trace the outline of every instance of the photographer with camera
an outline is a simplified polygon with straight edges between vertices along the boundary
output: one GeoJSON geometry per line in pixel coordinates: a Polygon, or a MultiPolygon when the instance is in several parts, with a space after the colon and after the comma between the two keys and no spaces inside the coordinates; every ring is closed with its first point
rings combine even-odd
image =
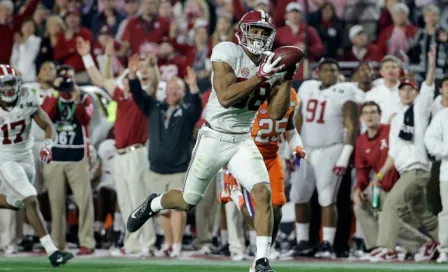
{"type": "Polygon", "coordinates": [[[93,109],[91,98],[86,94],[81,92],[75,81],[75,71],[71,66],[63,65],[58,68],[56,78],[54,82],[54,88],[59,94],[55,97],[46,97],[42,107],[53,122],[56,130],[56,138],[52,149],[53,155],[53,162],[44,166],[43,175],[44,183],[48,191],[51,209],[52,222],[51,235],[57,247],[63,250],[66,246],[66,184],[68,183],[74,195],[75,201],[79,209],[79,228],[78,235],[80,247],[79,255],[88,255],[94,253],[95,243],[93,232],[94,220],[93,202],[89,174],[88,151],[88,126],[91,120],[93,109]]]}

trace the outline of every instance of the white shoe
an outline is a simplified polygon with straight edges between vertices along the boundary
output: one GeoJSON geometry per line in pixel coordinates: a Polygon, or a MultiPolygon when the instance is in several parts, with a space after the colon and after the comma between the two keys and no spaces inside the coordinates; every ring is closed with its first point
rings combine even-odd
{"type": "Polygon", "coordinates": [[[432,260],[437,253],[438,251],[438,246],[439,246],[438,242],[431,242],[422,246],[419,250],[420,251],[416,253],[414,258],[416,262],[421,262],[428,261],[432,260]]]}
{"type": "Polygon", "coordinates": [[[280,258],[281,254],[280,252],[273,248],[272,248],[270,252],[269,259],[270,260],[275,260],[280,258]]]}
{"type": "Polygon", "coordinates": [[[173,258],[177,258],[181,256],[181,251],[173,251],[170,253],[170,257],[173,258]]]}
{"type": "Polygon", "coordinates": [[[389,262],[398,261],[398,255],[396,251],[391,251],[386,248],[379,248],[373,251],[372,251],[370,255],[371,255],[370,262],[389,262]]]}
{"type": "Polygon", "coordinates": [[[9,255],[16,254],[18,251],[15,245],[8,245],[5,249],[4,251],[5,255],[9,255]]]}
{"type": "Polygon", "coordinates": [[[205,244],[199,249],[199,253],[202,254],[209,255],[211,252],[211,248],[209,244],[205,244]]]}
{"type": "Polygon", "coordinates": [[[249,272],[255,272],[255,266],[253,261],[250,266],[249,272]]]}
{"type": "Polygon", "coordinates": [[[160,250],[154,253],[156,254],[153,254],[157,257],[166,257],[170,256],[170,246],[167,244],[163,244],[160,250]]]}
{"type": "Polygon", "coordinates": [[[247,259],[247,256],[245,254],[241,253],[232,253],[231,256],[231,260],[234,261],[242,261],[247,259]]]}
{"type": "Polygon", "coordinates": [[[441,251],[437,260],[437,263],[448,263],[448,253],[443,253],[441,251]]]}

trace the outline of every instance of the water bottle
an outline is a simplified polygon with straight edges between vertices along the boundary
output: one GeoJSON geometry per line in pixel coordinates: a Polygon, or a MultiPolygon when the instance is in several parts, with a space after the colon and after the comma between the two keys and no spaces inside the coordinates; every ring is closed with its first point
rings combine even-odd
{"type": "Polygon", "coordinates": [[[381,205],[381,186],[377,185],[373,187],[372,202],[372,208],[375,209],[380,209],[381,205]]]}

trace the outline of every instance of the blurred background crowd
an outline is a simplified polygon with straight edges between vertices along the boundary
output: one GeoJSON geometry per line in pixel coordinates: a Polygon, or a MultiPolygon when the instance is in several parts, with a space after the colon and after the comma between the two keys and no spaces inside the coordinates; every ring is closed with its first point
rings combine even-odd
{"type": "MultiPolygon", "coordinates": [[[[92,254],[96,248],[109,249],[113,255],[167,256],[179,257],[181,250],[197,250],[201,253],[226,255],[238,260],[254,253],[255,231],[244,231],[242,219],[234,220],[236,210],[223,209],[216,201],[217,192],[222,191],[221,176],[216,176],[217,186],[210,186],[205,200],[191,212],[171,212],[161,215],[136,233],[125,233],[125,219],[151,192],[183,187],[175,174],[185,174],[197,130],[204,122],[200,115],[200,108],[204,107],[210,94],[211,65],[209,59],[214,45],[224,41],[236,41],[234,35],[240,19],[248,10],[259,9],[272,15],[277,31],[274,48],[287,45],[299,46],[308,53],[295,78],[293,86],[297,91],[303,81],[317,76],[317,63],[323,58],[334,58],[340,63],[341,81],[354,81],[363,92],[385,83],[379,65],[385,56],[392,55],[400,60],[401,76],[414,77],[420,84],[425,78],[430,47],[436,46],[436,87],[448,70],[448,0],[438,0],[217,0],[0,0],[0,63],[10,65],[19,72],[24,83],[38,89],[43,108],[55,122],[58,136],[54,162],[44,166],[36,162],[38,177],[36,181],[42,211],[56,246],[60,248],[80,248],[79,254],[92,254]],[[132,99],[128,75],[128,64],[139,62],[137,75],[146,94],[168,103],[168,107],[159,109],[163,122],[158,121],[153,110],[142,100],[132,99]],[[80,89],[69,90],[54,79],[62,75],[73,80],[80,89]],[[192,112],[179,120],[170,115],[185,103],[192,112]],[[66,104],[66,93],[80,97],[81,108],[66,104]],[[229,242],[229,236],[240,238],[229,242]]],[[[40,249],[38,241],[22,214],[1,210],[0,215],[0,248],[9,254],[40,249]]],[[[362,237],[352,235],[356,229],[351,197],[356,178],[347,176],[340,189],[338,234],[335,243],[335,252],[342,257],[348,256],[351,247],[362,250],[362,237]]],[[[295,243],[293,203],[284,206],[284,222],[275,247],[286,253],[295,243]]],[[[432,212],[437,215],[441,208],[438,187],[438,174],[434,174],[428,189],[428,198],[432,212]]],[[[318,227],[320,218],[318,200],[313,196],[313,221],[318,227]]],[[[36,145],[43,140],[43,133],[37,129],[34,133],[36,145]]],[[[319,228],[313,228],[310,239],[319,240],[319,228]]],[[[448,106],[447,94],[440,105],[448,106]]]]}

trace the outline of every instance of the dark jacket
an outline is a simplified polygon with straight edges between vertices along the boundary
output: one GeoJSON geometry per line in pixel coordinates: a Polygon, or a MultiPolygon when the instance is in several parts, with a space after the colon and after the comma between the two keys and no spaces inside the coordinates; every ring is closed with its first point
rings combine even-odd
{"type": "Polygon", "coordinates": [[[142,89],[139,79],[130,80],[130,88],[135,102],[148,118],[149,125],[149,152],[150,170],[159,174],[170,174],[186,172],[191,158],[191,151],[190,144],[194,128],[196,123],[200,117],[202,109],[201,100],[199,94],[191,95],[190,102],[178,106],[171,116],[168,127],[169,128],[165,128],[164,121],[164,115],[169,106],[164,102],[157,101],[155,97],[149,95],[142,89]]]}

